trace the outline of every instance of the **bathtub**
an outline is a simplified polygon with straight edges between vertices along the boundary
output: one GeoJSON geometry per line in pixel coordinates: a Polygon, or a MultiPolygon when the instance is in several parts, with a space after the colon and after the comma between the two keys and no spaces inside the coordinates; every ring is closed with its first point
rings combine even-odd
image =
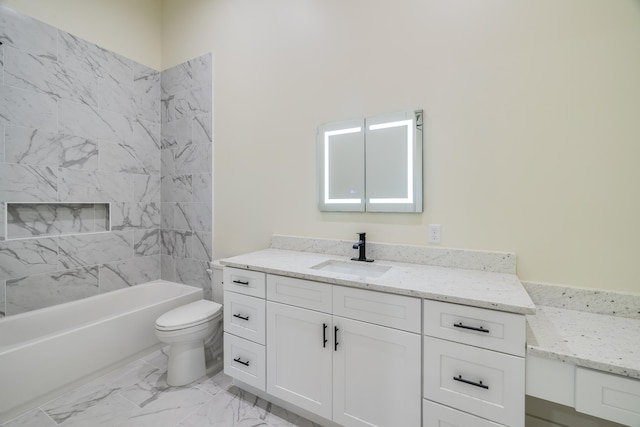
{"type": "Polygon", "coordinates": [[[170,309],[204,298],[202,289],[176,283],[159,280],[59,305],[49,307],[0,319],[0,423],[12,418],[27,410],[35,407],[88,379],[94,378],[117,366],[128,362],[160,346],[154,331],[155,319],[170,309]]]}

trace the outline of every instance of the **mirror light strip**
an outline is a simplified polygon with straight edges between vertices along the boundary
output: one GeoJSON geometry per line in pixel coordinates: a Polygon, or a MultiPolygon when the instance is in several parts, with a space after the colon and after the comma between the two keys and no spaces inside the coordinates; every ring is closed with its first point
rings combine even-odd
{"type": "Polygon", "coordinates": [[[413,120],[405,120],[378,124],[369,126],[369,130],[373,130],[384,129],[403,126],[407,126],[407,198],[370,198],[368,203],[389,204],[394,203],[399,204],[403,203],[408,204],[413,204],[413,132],[413,120]]]}
{"type": "Polygon", "coordinates": [[[352,128],[342,129],[331,131],[326,131],[324,134],[324,160],[325,158],[324,167],[324,204],[359,204],[363,201],[360,199],[333,199],[329,198],[329,137],[334,136],[355,133],[361,132],[362,128],[360,127],[356,127],[352,128]]]}

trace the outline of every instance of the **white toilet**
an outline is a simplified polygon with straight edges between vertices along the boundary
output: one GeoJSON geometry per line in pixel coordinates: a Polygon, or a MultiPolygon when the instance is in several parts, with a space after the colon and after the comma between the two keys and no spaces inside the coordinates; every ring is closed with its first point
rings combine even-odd
{"type": "Polygon", "coordinates": [[[222,305],[208,300],[201,300],[173,309],[162,315],[156,320],[155,331],[157,337],[161,342],[170,344],[167,375],[167,383],[172,386],[179,386],[187,384],[205,375],[206,371],[205,362],[204,343],[214,336],[222,324],[222,305]]]}

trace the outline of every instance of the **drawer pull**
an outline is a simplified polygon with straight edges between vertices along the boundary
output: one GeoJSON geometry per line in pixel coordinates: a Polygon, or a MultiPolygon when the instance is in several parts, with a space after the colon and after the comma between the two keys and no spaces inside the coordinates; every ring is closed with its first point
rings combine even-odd
{"type": "Polygon", "coordinates": [[[323,323],[323,348],[326,348],[326,345],[328,341],[326,337],[326,332],[328,325],[325,323],[323,323]]]}
{"type": "Polygon", "coordinates": [[[232,316],[240,319],[241,319],[245,321],[248,321],[249,320],[249,316],[247,316],[245,317],[239,314],[235,314],[232,316]]]}
{"type": "Polygon", "coordinates": [[[233,283],[238,284],[245,285],[249,285],[249,281],[233,280],[233,283]]]}
{"type": "Polygon", "coordinates": [[[237,358],[232,360],[238,363],[244,365],[248,367],[250,365],[250,361],[242,361],[240,357],[237,358]]]}
{"type": "Polygon", "coordinates": [[[459,322],[459,323],[452,325],[455,327],[464,329],[471,330],[479,332],[489,333],[490,332],[489,330],[482,327],[477,327],[467,326],[459,322]]]}
{"type": "Polygon", "coordinates": [[[483,384],[482,381],[476,382],[464,379],[461,375],[458,375],[458,377],[453,377],[454,380],[457,381],[467,384],[471,385],[485,389],[489,390],[489,386],[483,384]]]}

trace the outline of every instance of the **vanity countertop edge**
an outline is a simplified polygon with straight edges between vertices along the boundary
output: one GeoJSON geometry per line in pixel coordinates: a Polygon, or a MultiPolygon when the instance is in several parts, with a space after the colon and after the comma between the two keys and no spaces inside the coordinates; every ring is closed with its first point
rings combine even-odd
{"type": "Polygon", "coordinates": [[[537,309],[518,278],[515,274],[491,272],[457,268],[404,263],[376,259],[375,264],[392,267],[380,277],[360,277],[353,275],[316,270],[312,267],[328,261],[356,262],[347,257],[332,255],[271,248],[219,260],[222,265],[232,267],[344,286],[447,302],[520,314],[534,314],[537,309]]]}

